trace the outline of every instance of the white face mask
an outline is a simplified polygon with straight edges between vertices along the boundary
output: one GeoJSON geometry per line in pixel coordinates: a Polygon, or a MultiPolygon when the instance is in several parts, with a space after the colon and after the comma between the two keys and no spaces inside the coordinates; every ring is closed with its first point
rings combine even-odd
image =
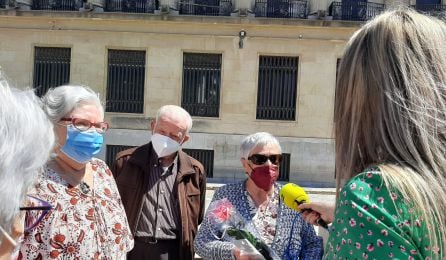
{"type": "Polygon", "coordinates": [[[153,147],[159,158],[166,157],[164,156],[170,155],[178,151],[181,145],[176,141],[166,136],[159,134],[156,133],[152,135],[151,140],[153,147]]]}

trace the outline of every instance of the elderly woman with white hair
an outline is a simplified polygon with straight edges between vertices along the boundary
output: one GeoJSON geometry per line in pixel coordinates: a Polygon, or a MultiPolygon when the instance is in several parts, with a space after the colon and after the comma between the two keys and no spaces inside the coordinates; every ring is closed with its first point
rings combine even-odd
{"type": "Polygon", "coordinates": [[[36,197],[49,201],[55,208],[46,215],[39,225],[29,232],[25,232],[24,241],[20,249],[19,258],[28,259],[50,258],[65,259],[124,259],[127,253],[133,246],[133,242],[121,199],[111,172],[104,162],[93,157],[100,151],[103,143],[103,134],[108,128],[108,124],[104,122],[104,111],[97,94],[87,87],[66,85],[49,90],[43,98],[44,110],[55,126],[55,131],[57,142],[54,159],[48,162],[43,173],[39,176],[38,183],[31,193],[36,197]]]}
{"type": "MultiPolygon", "coordinates": [[[[23,215],[19,213],[19,209],[23,211],[31,209],[22,207],[26,200],[25,194],[35,181],[38,173],[49,157],[54,143],[54,139],[53,126],[40,107],[40,104],[37,98],[31,90],[24,91],[10,88],[2,72],[0,70],[0,259],[8,259],[11,252],[16,246],[16,240],[22,233],[25,227],[22,219],[23,215]]],[[[29,225],[37,225],[38,217],[34,223],[28,222],[29,225]]]]}
{"type": "MultiPolygon", "coordinates": [[[[322,255],[322,239],[315,234],[314,228],[303,220],[300,214],[285,206],[279,195],[281,185],[276,182],[279,175],[279,167],[282,157],[281,147],[277,139],[269,133],[259,132],[246,137],[241,144],[241,162],[248,178],[242,182],[226,185],[218,189],[215,193],[211,203],[223,199],[227,199],[246,222],[252,223],[256,231],[257,239],[263,242],[270,247],[274,254],[282,259],[320,259],[322,255]]],[[[213,224],[208,211],[198,232],[195,242],[195,251],[205,259],[251,259],[248,255],[244,254],[232,243],[230,238],[226,235],[213,224]]]]}

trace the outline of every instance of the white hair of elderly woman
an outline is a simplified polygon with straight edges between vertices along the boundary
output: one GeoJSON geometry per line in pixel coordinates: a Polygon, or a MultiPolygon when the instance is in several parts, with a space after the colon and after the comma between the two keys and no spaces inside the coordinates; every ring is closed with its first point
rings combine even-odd
{"type": "Polygon", "coordinates": [[[275,138],[272,134],[265,132],[258,132],[248,136],[243,139],[240,149],[241,154],[241,158],[243,158],[247,159],[251,154],[250,154],[253,149],[260,146],[273,145],[277,146],[280,152],[281,152],[281,147],[279,142],[276,137],[275,138]]]}
{"type": "Polygon", "coordinates": [[[102,119],[104,116],[104,109],[100,101],[98,94],[88,87],[79,85],[64,85],[51,89],[49,89],[42,99],[44,107],[43,107],[50,120],[54,123],[58,122],[77,107],[83,104],[95,104],[100,111],[102,119]]]}
{"type": "MultiPolygon", "coordinates": [[[[5,232],[10,233],[14,222],[19,213],[19,208],[24,201],[26,193],[34,183],[39,172],[48,159],[54,144],[54,138],[53,126],[41,108],[39,100],[35,95],[32,90],[19,90],[10,87],[4,75],[0,72],[0,203],[0,225],[5,232]]],[[[2,240],[2,232],[0,232],[0,240],[2,240]]]]}

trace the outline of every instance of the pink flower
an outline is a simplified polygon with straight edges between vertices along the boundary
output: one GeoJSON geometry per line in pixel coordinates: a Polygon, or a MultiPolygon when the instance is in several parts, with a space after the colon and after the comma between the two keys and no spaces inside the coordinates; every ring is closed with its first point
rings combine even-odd
{"type": "Polygon", "coordinates": [[[383,203],[384,202],[384,198],[382,197],[378,197],[378,199],[377,199],[379,203],[383,203]]]}
{"type": "Polygon", "coordinates": [[[355,244],[356,249],[360,250],[361,246],[361,244],[357,242],[355,244]]]}
{"type": "Polygon", "coordinates": [[[351,191],[352,190],[355,190],[356,188],[356,183],[352,183],[350,186],[351,191]]]}
{"type": "Polygon", "coordinates": [[[367,250],[370,252],[374,251],[374,247],[373,244],[368,244],[367,246],[367,250]]]}
{"type": "Polygon", "coordinates": [[[351,227],[355,227],[356,226],[356,222],[355,219],[351,218],[349,222],[349,223],[351,227]]]}
{"type": "Polygon", "coordinates": [[[233,207],[232,203],[228,200],[227,199],[223,199],[221,200],[216,202],[215,206],[209,214],[210,217],[215,221],[219,223],[227,223],[230,219],[233,211],[233,207]]]}
{"type": "Polygon", "coordinates": [[[392,200],[396,200],[398,197],[395,192],[394,194],[392,191],[391,196],[392,200]]]}
{"type": "Polygon", "coordinates": [[[377,246],[380,247],[384,246],[384,242],[380,239],[378,239],[377,242],[377,246]]]}

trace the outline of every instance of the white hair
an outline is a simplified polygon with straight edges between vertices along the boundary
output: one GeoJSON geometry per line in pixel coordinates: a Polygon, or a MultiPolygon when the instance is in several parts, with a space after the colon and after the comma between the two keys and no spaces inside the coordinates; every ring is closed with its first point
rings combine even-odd
{"type": "Polygon", "coordinates": [[[171,118],[177,120],[185,120],[186,122],[186,134],[187,132],[188,134],[191,129],[193,124],[192,119],[190,115],[186,110],[181,107],[174,105],[165,105],[158,109],[156,117],[156,122],[161,117],[166,117],[171,118]]]}
{"type": "Polygon", "coordinates": [[[86,86],[74,85],[64,85],[49,90],[42,98],[44,105],[44,109],[50,120],[54,123],[59,122],[61,118],[65,117],[67,115],[80,105],[91,104],[96,105],[100,112],[103,119],[104,115],[104,109],[100,101],[98,94],[93,91],[93,90],[86,86]]]}
{"type": "MultiPolygon", "coordinates": [[[[39,100],[35,95],[32,90],[19,90],[11,88],[0,70],[0,225],[6,232],[11,233],[11,229],[15,219],[19,212],[19,208],[23,202],[26,194],[29,189],[34,183],[39,172],[48,159],[54,144],[54,138],[53,126],[41,108],[39,100]]],[[[0,232],[0,241],[2,236],[0,232]]]]}
{"type": "Polygon", "coordinates": [[[248,136],[243,139],[240,149],[241,154],[241,158],[247,159],[251,154],[251,151],[255,148],[260,146],[273,145],[277,146],[280,152],[281,152],[281,147],[279,142],[276,137],[275,138],[272,134],[265,132],[258,132],[248,136]]]}

